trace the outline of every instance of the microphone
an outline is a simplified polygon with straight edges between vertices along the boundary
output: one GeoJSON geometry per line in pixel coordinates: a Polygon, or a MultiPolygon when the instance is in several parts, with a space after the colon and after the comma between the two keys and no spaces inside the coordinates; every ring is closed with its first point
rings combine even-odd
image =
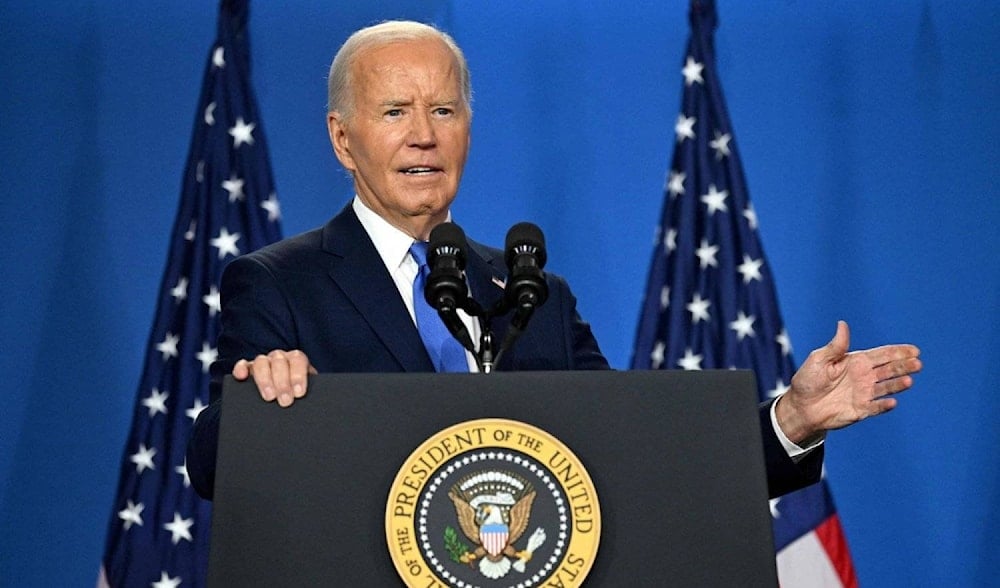
{"type": "Polygon", "coordinates": [[[512,226],[506,237],[505,260],[509,270],[508,281],[505,290],[505,299],[507,304],[515,309],[515,314],[511,324],[519,329],[523,329],[535,308],[543,304],[548,298],[548,288],[542,270],[547,260],[544,237],[540,229],[534,224],[523,222],[512,226]]]}
{"type": "Polygon", "coordinates": [[[430,271],[424,291],[425,298],[428,304],[437,310],[440,317],[453,336],[466,348],[472,350],[474,346],[467,329],[455,310],[466,305],[468,297],[468,288],[463,275],[467,258],[467,241],[463,230],[456,224],[449,222],[437,225],[431,232],[429,243],[427,260],[430,271]]]}

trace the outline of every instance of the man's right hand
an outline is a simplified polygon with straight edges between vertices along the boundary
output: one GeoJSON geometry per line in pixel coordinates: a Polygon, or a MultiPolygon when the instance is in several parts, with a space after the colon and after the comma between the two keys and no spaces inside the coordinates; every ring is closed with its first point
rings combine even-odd
{"type": "Polygon", "coordinates": [[[233,368],[232,374],[236,380],[243,381],[252,376],[262,398],[268,402],[276,400],[281,407],[288,407],[297,399],[307,394],[308,374],[318,374],[317,370],[312,366],[306,354],[299,350],[275,350],[265,355],[259,355],[251,361],[243,359],[238,361],[233,368]]]}

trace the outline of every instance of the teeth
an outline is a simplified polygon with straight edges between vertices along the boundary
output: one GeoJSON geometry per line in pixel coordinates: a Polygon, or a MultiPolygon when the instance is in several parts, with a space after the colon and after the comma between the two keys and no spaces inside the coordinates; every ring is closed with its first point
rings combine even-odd
{"type": "Polygon", "coordinates": [[[428,173],[433,171],[433,169],[429,167],[415,167],[404,170],[405,173],[411,174],[424,173],[428,173]]]}

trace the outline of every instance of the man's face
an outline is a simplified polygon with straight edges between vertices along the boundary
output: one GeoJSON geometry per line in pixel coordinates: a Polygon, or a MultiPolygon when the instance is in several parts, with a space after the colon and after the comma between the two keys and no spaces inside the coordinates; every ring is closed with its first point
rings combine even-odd
{"type": "Polygon", "coordinates": [[[352,66],[353,110],[347,119],[337,112],[328,114],[328,129],[338,160],[353,173],[356,192],[366,205],[396,227],[416,238],[426,239],[431,229],[446,219],[448,209],[457,192],[470,144],[470,111],[463,98],[458,62],[444,44],[435,38],[389,44],[359,53],[352,66]]]}

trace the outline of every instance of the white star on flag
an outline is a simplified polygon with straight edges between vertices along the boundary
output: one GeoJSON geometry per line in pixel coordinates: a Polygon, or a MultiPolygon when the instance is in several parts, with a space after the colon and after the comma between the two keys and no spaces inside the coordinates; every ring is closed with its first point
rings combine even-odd
{"type": "Polygon", "coordinates": [[[664,241],[664,245],[669,253],[677,249],[676,239],[677,233],[677,229],[669,229],[666,234],[664,241]]]}
{"type": "Polygon", "coordinates": [[[743,275],[743,284],[748,284],[754,280],[761,280],[762,276],[760,272],[760,269],[763,263],[763,259],[753,260],[748,254],[744,254],[743,259],[743,263],[736,268],[743,275]]]}
{"type": "Polygon", "coordinates": [[[782,354],[785,356],[789,355],[792,351],[792,345],[787,331],[784,327],[777,336],[775,340],[780,345],[782,350],[782,354]]]}
{"type": "Polygon", "coordinates": [[[228,199],[230,203],[232,203],[245,200],[245,195],[243,189],[245,182],[243,179],[238,178],[234,171],[228,180],[224,180],[221,185],[228,193],[228,199]]]}
{"type": "Polygon", "coordinates": [[[276,193],[271,193],[268,198],[260,204],[260,207],[265,209],[268,214],[268,221],[273,222],[281,219],[281,213],[280,204],[276,197],[276,193]]]}
{"type": "Polygon", "coordinates": [[[672,197],[683,195],[685,191],[683,183],[686,179],[686,173],[672,171],[671,170],[667,188],[672,197]]]}
{"type": "Polygon", "coordinates": [[[665,345],[662,341],[658,341],[654,347],[652,351],[651,356],[652,364],[654,369],[658,369],[664,360],[665,345]]]}
{"type": "Polygon", "coordinates": [[[728,208],[724,202],[728,196],[728,190],[719,191],[714,184],[710,184],[708,193],[701,196],[701,202],[707,205],[709,216],[714,215],[716,211],[728,212],[728,208]]]}
{"type": "Polygon", "coordinates": [[[138,505],[134,504],[132,500],[127,500],[127,507],[119,512],[118,517],[124,521],[123,527],[127,530],[134,524],[139,526],[143,525],[141,514],[144,509],[144,505],[140,502],[138,505]]]}
{"type": "Polygon", "coordinates": [[[780,516],[780,512],[777,507],[780,500],[780,498],[769,499],[769,507],[771,514],[772,518],[777,518],[780,516]]]}
{"type": "Polygon", "coordinates": [[[660,303],[661,309],[665,309],[669,306],[670,294],[670,286],[665,286],[661,289],[660,298],[660,303]]]}
{"type": "Polygon", "coordinates": [[[747,220],[750,228],[754,230],[758,229],[758,221],[757,216],[755,210],[751,204],[749,204],[744,211],[743,215],[747,220]]]}
{"type": "Polygon", "coordinates": [[[197,222],[196,220],[192,220],[187,231],[184,236],[185,241],[193,241],[196,235],[197,222]]]}
{"type": "Polygon", "coordinates": [[[175,512],[173,520],[169,523],[164,524],[164,528],[172,533],[172,541],[175,545],[182,539],[190,542],[193,540],[190,529],[194,522],[192,518],[186,519],[182,518],[179,513],[175,512]]]}
{"type": "Polygon", "coordinates": [[[701,75],[704,68],[703,64],[699,63],[692,57],[688,55],[684,68],[682,69],[682,73],[685,79],[686,86],[690,86],[695,83],[705,83],[701,75]]]}
{"type": "Polygon", "coordinates": [[[214,111],[216,107],[216,103],[214,101],[207,105],[204,111],[204,120],[206,124],[210,126],[214,125],[215,121],[214,116],[214,111]]]}
{"type": "Polygon", "coordinates": [[[171,289],[171,295],[178,303],[186,299],[187,295],[188,279],[182,276],[178,280],[177,284],[171,289]]]}
{"type": "Polygon", "coordinates": [[[692,323],[696,324],[700,321],[703,320],[707,322],[710,320],[708,309],[711,303],[709,300],[702,299],[700,294],[696,292],[693,297],[691,302],[685,307],[692,315],[692,323]]]}
{"type": "Polygon", "coordinates": [[[715,139],[709,142],[710,147],[716,151],[716,159],[720,160],[730,155],[729,143],[733,137],[728,133],[722,134],[718,131],[715,131],[715,139]]]}
{"type": "Polygon", "coordinates": [[[687,348],[683,357],[678,360],[678,365],[685,370],[694,371],[701,370],[701,362],[703,358],[701,355],[695,355],[690,348],[687,348]]]}
{"type": "Polygon", "coordinates": [[[158,413],[167,414],[166,400],[169,396],[169,393],[165,392],[159,392],[157,388],[152,388],[151,395],[142,400],[142,404],[149,409],[149,417],[151,418],[158,413]]]}
{"type": "Polygon", "coordinates": [[[718,267],[718,263],[716,259],[716,254],[720,247],[716,245],[709,245],[707,239],[702,239],[701,245],[695,252],[700,261],[700,265],[701,269],[705,269],[710,266],[718,267]]]}
{"type": "Polygon", "coordinates": [[[186,468],[186,457],[181,466],[175,467],[175,472],[181,475],[183,479],[184,487],[190,487],[190,477],[187,469],[186,468]]]}
{"type": "Polygon", "coordinates": [[[770,398],[775,398],[783,394],[789,390],[790,386],[786,385],[781,379],[778,379],[776,383],[775,388],[767,392],[767,396],[770,398]]]}
{"type": "Polygon", "coordinates": [[[218,68],[222,68],[226,65],[224,57],[224,47],[220,46],[214,50],[212,60],[214,66],[218,68]]]}
{"type": "Polygon", "coordinates": [[[216,359],[218,354],[217,349],[211,347],[207,342],[203,342],[202,350],[196,355],[197,359],[202,363],[202,369],[203,373],[208,373],[211,365],[216,359]]]}
{"type": "Polygon", "coordinates": [[[155,470],[153,459],[157,452],[156,448],[147,448],[144,444],[140,443],[139,451],[136,453],[130,456],[130,460],[136,465],[137,473],[141,474],[146,469],[155,470]]]}
{"type": "Polygon", "coordinates": [[[236,233],[230,234],[226,227],[221,226],[219,236],[210,240],[210,244],[218,249],[218,258],[223,259],[228,254],[235,256],[239,255],[240,251],[236,244],[240,237],[240,233],[236,233]]]}
{"type": "Polygon", "coordinates": [[[685,138],[690,139],[694,139],[695,135],[693,127],[696,122],[696,117],[686,117],[682,114],[680,114],[675,125],[675,131],[678,143],[682,142],[685,138]]]}
{"type": "Polygon", "coordinates": [[[738,341],[742,341],[746,336],[755,337],[755,332],[753,328],[753,324],[755,320],[755,316],[752,315],[748,316],[742,311],[738,311],[738,319],[729,323],[730,328],[736,332],[738,337],[738,341]]]}
{"type": "Polygon", "coordinates": [[[173,334],[169,332],[165,334],[165,339],[156,346],[157,350],[161,352],[163,361],[165,361],[170,357],[178,357],[178,351],[177,346],[179,342],[179,336],[173,334]]]}
{"type": "Polygon", "coordinates": [[[227,131],[233,138],[233,148],[236,149],[245,143],[252,146],[254,143],[252,133],[256,123],[246,123],[242,117],[237,117],[236,124],[227,131]]]}
{"type": "Polygon", "coordinates": [[[198,416],[206,407],[202,402],[200,398],[196,396],[193,406],[185,411],[186,416],[192,420],[192,422],[196,420],[198,416]]]}
{"type": "Polygon", "coordinates": [[[221,303],[220,294],[216,286],[212,284],[209,294],[202,297],[202,302],[209,307],[209,316],[214,317],[217,313],[221,312],[221,303]]]}
{"type": "Polygon", "coordinates": [[[162,571],[160,579],[158,581],[151,584],[152,588],[178,588],[181,583],[181,577],[172,578],[164,571],[162,571]]]}

